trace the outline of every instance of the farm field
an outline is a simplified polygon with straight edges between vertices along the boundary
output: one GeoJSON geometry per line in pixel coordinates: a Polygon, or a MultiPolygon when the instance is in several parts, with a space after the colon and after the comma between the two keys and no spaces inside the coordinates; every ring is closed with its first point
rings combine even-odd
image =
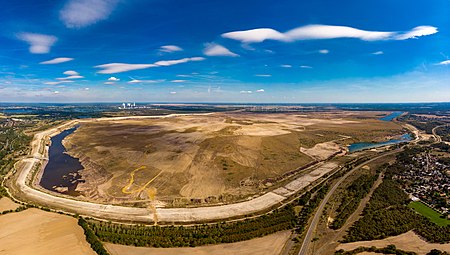
{"type": "Polygon", "coordinates": [[[16,203],[11,200],[11,199],[7,197],[3,197],[1,198],[0,199],[0,212],[11,210],[14,210],[19,207],[19,204],[16,203]]]}
{"type": "Polygon", "coordinates": [[[442,215],[431,208],[419,201],[414,201],[408,204],[409,207],[414,209],[417,212],[430,219],[431,221],[440,226],[445,226],[450,224],[450,220],[439,217],[442,215]]]}
{"type": "Polygon", "coordinates": [[[260,192],[268,187],[266,183],[288,172],[337,154],[345,154],[347,145],[354,142],[384,140],[401,134],[404,130],[398,123],[376,120],[382,113],[375,114],[339,112],[329,113],[283,114],[215,113],[211,114],[178,116],[144,119],[117,119],[101,121],[82,121],[78,129],[63,141],[70,155],[79,158],[84,168],[81,172],[85,182],[78,185],[77,190],[90,200],[114,203],[127,203],[152,201],[155,206],[179,206],[203,203],[226,203],[245,199],[260,192]]]}
{"type": "Polygon", "coordinates": [[[78,226],[76,218],[43,211],[36,209],[29,209],[16,213],[12,213],[0,216],[0,254],[6,254],[25,255],[32,254],[36,255],[53,254],[82,255],[93,255],[97,254],[90,248],[90,245],[86,242],[82,227],[78,226]]]}

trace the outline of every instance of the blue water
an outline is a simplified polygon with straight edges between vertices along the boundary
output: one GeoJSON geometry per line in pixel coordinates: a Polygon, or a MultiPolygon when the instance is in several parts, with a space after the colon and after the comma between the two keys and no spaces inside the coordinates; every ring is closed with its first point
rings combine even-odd
{"type": "Polygon", "coordinates": [[[409,141],[413,139],[412,138],[410,134],[405,134],[400,137],[400,139],[393,139],[383,142],[375,143],[365,142],[355,143],[348,146],[349,152],[351,153],[356,151],[360,151],[362,150],[375,148],[388,145],[396,144],[409,141]]]}
{"type": "Polygon", "coordinates": [[[391,121],[396,118],[403,114],[403,112],[392,112],[392,113],[379,119],[379,120],[386,121],[391,121]]]}
{"type": "Polygon", "coordinates": [[[63,139],[74,132],[78,128],[76,127],[64,131],[57,135],[51,138],[51,144],[49,148],[49,160],[44,170],[42,177],[39,184],[46,189],[53,191],[57,191],[54,187],[67,187],[69,192],[64,192],[65,194],[74,195],[80,195],[75,190],[79,182],[82,181],[79,172],[83,167],[78,159],[73,157],[66,153],[66,149],[62,143],[63,139]]]}

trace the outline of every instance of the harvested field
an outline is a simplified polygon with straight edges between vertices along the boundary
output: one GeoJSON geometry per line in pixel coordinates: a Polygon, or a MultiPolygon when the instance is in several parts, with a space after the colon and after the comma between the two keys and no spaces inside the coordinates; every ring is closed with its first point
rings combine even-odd
{"type": "Polygon", "coordinates": [[[97,254],[89,247],[91,246],[86,242],[82,227],[78,226],[76,219],[68,216],[46,212],[36,209],[28,209],[21,212],[8,214],[0,216],[0,254],[29,255],[29,254],[38,255],[56,254],[75,255],[93,255],[97,254]]]}
{"type": "Polygon", "coordinates": [[[373,113],[364,119],[361,113],[356,114],[341,113],[312,113],[307,115],[285,114],[218,113],[205,115],[190,115],[154,118],[130,119],[120,118],[98,121],[82,121],[78,130],[63,141],[69,154],[80,159],[85,169],[80,173],[86,181],[76,187],[87,199],[119,204],[132,201],[151,201],[158,206],[181,206],[189,204],[231,202],[244,199],[260,192],[268,180],[278,179],[284,174],[317,160],[322,160],[339,153],[344,153],[348,144],[357,141],[385,140],[402,132],[402,127],[395,123],[376,120],[373,113]],[[148,194],[147,189],[151,189],[152,199],[148,194]]]}
{"type": "Polygon", "coordinates": [[[290,235],[290,231],[281,232],[263,237],[241,242],[226,244],[215,245],[190,248],[192,247],[180,248],[157,248],[135,247],[107,243],[105,246],[111,255],[145,255],[149,254],[156,255],[191,255],[189,254],[207,255],[211,254],[232,255],[238,254],[243,255],[249,255],[253,254],[264,255],[271,255],[280,254],[281,251],[285,243],[288,239],[290,235]]]}
{"type": "Polygon", "coordinates": [[[425,241],[413,232],[409,230],[409,232],[396,236],[380,240],[366,241],[357,242],[340,244],[337,248],[337,250],[341,249],[348,250],[352,250],[362,246],[365,247],[369,247],[374,246],[378,248],[383,248],[391,244],[395,245],[399,249],[407,251],[414,251],[420,255],[424,255],[433,249],[450,252],[450,243],[446,244],[439,244],[429,243],[425,241]]]}
{"type": "Polygon", "coordinates": [[[11,200],[11,199],[7,197],[4,197],[0,198],[0,212],[11,210],[14,210],[18,208],[19,206],[20,205],[16,203],[11,200]]]}

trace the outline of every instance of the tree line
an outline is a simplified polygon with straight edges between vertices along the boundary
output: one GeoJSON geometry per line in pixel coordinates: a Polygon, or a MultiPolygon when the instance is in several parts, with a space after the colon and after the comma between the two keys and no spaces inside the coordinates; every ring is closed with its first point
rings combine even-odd
{"type": "Polygon", "coordinates": [[[349,185],[345,189],[342,193],[339,206],[336,210],[337,215],[335,217],[329,228],[336,229],[341,228],[350,216],[357,208],[361,201],[369,192],[379,175],[371,175],[365,174],[360,176],[356,179],[349,185]]]}

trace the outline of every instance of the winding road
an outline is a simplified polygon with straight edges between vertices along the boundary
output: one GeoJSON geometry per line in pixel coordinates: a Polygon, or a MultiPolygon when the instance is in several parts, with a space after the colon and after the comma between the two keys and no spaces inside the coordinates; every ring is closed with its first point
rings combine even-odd
{"type": "Polygon", "coordinates": [[[450,126],[450,124],[445,124],[437,126],[432,129],[432,133],[436,139],[436,142],[442,142],[442,140],[441,136],[436,133],[436,130],[441,127],[450,126]]]}

